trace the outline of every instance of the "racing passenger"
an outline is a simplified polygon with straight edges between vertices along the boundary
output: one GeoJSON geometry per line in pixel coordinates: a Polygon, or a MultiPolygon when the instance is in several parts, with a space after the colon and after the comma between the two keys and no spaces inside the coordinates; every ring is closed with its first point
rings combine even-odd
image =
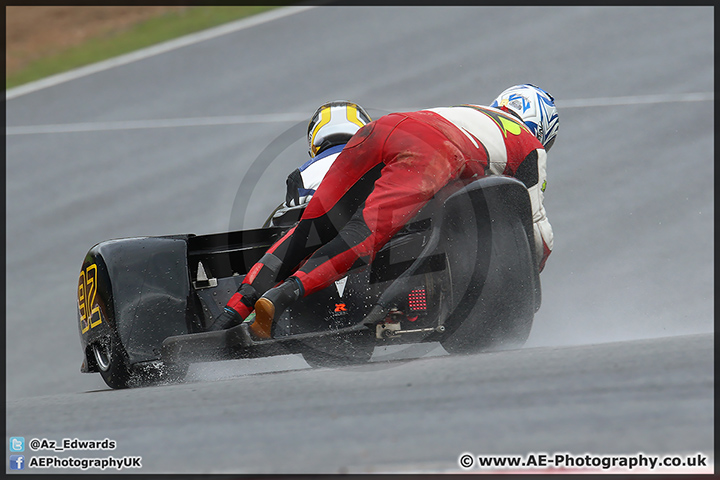
{"type": "Polygon", "coordinates": [[[513,176],[525,184],[530,195],[539,270],[543,269],[553,245],[552,229],[545,213],[543,201],[546,184],[546,153],[552,147],[558,131],[559,119],[553,96],[530,83],[511,87],[502,92],[489,107],[470,104],[386,115],[364,126],[353,136],[328,170],[297,224],[278,240],[250,270],[210,330],[220,330],[238,325],[255,310],[256,317],[249,330],[257,339],[271,338],[272,322],[290,305],[298,299],[325,288],[354,268],[370,264],[377,252],[440,190],[451,181],[495,175],[513,176]]]}
{"type": "Polygon", "coordinates": [[[299,214],[295,216],[290,213],[309,202],[330,167],[351,137],[363,126],[370,122],[371,118],[362,107],[354,103],[342,100],[337,100],[323,104],[317,108],[308,125],[307,135],[309,160],[289,175],[286,181],[287,189],[285,202],[271,215],[272,225],[284,225],[295,223],[298,219],[299,214]]]}

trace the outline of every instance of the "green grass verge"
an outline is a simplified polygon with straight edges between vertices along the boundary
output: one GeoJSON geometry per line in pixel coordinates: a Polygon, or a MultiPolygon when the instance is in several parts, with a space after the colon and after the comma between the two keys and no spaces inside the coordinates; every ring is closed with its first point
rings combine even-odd
{"type": "Polygon", "coordinates": [[[6,76],[6,90],[11,88],[52,75],[87,65],[208,28],[276,8],[276,6],[209,6],[207,7],[194,7],[184,11],[170,13],[141,22],[128,30],[101,38],[92,39],[79,46],[73,47],[58,54],[37,60],[19,72],[6,76]]]}

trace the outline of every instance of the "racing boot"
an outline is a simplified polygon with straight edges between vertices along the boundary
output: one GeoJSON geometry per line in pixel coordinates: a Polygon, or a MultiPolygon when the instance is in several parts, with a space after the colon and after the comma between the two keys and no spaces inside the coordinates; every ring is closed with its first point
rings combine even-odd
{"type": "Polygon", "coordinates": [[[223,313],[217,317],[213,323],[207,330],[210,331],[217,331],[231,328],[240,324],[249,316],[253,309],[253,305],[258,296],[254,288],[248,284],[242,284],[236,293],[230,299],[224,309],[223,313]]]}
{"type": "Polygon", "coordinates": [[[255,321],[249,327],[252,333],[259,338],[266,339],[271,338],[271,333],[273,321],[279,317],[285,309],[298,299],[303,296],[303,287],[299,280],[295,277],[290,277],[280,285],[267,291],[255,304],[255,321]]]}
{"type": "Polygon", "coordinates": [[[228,329],[238,325],[243,321],[241,314],[233,309],[226,306],[222,314],[218,316],[212,324],[206,331],[215,331],[228,329]]]}

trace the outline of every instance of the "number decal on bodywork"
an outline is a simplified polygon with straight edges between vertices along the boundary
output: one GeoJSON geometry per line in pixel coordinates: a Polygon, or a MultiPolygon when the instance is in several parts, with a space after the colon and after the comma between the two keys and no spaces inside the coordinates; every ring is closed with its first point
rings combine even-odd
{"type": "Polygon", "coordinates": [[[97,265],[91,264],[85,270],[80,272],[78,290],[78,305],[80,320],[81,333],[85,333],[90,329],[102,323],[102,316],[99,305],[95,302],[97,290],[97,265]]]}

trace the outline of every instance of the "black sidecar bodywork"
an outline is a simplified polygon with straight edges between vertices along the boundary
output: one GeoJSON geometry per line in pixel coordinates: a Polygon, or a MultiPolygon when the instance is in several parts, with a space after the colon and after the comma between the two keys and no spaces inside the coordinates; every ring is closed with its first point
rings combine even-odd
{"type": "Polygon", "coordinates": [[[378,253],[371,265],[357,269],[325,289],[298,301],[275,322],[272,340],[252,340],[245,324],[224,331],[206,332],[251,267],[288,228],[279,226],[206,235],[179,235],[120,239],[101,242],[90,249],[83,263],[78,286],[78,313],[84,372],[100,372],[109,387],[123,388],[182,378],[191,362],[299,353],[313,366],[335,366],[369,361],[375,345],[439,341],[449,353],[469,353],[522,346],[529,334],[535,312],[540,308],[541,294],[529,198],[525,185],[511,177],[495,176],[447,186],[378,253]]]}

